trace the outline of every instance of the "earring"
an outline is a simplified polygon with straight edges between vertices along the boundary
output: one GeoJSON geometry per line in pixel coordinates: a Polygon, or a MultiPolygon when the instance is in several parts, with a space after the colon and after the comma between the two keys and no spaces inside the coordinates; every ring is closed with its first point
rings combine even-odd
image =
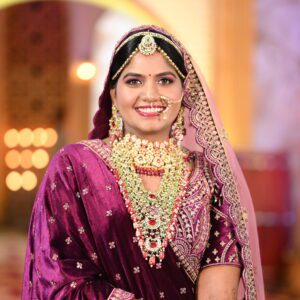
{"type": "Polygon", "coordinates": [[[122,138],[123,134],[123,121],[118,111],[117,107],[113,104],[112,107],[112,116],[109,121],[109,135],[112,142],[115,140],[119,140],[122,138]]]}
{"type": "Polygon", "coordinates": [[[179,144],[183,139],[184,134],[185,136],[184,120],[183,113],[184,109],[182,105],[181,107],[176,120],[173,124],[171,130],[171,137],[173,137],[179,144]]]}

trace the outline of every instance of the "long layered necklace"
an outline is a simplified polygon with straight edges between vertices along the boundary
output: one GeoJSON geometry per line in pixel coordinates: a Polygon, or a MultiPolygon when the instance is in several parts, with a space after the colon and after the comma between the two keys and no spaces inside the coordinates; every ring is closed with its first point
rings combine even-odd
{"type": "Polygon", "coordinates": [[[114,140],[112,147],[112,155],[113,171],[118,183],[124,198],[125,204],[133,222],[133,226],[135,230],[135,234],[144,257],[149,263],[152,268],[158,261],[162,261],[165,256],[165,249],[168,243],[174,238],[175,230],[174,226],[176,221],[182,198],[184,197],[189,174],[189,170],[185,161],[188,160],[188,153],[184,151],[172,138],[167,142],[160,143],[156,142],[153,143],[146,140],[141,140],[132,134],[127,134],[120,140],[114,140]],[[160,186],[156,192],[147,191],[144,186],[140,174],[144,174],[152,176],[161,176],[160,186]]]}

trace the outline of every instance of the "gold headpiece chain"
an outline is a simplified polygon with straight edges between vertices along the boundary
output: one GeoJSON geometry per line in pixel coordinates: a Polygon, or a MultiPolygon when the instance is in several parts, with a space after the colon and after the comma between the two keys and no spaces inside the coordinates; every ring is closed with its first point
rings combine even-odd
{"type": "Polygon", "coordinates": [[[134,34],[129,37],[116,49],[115,54],[129,41],[138,36],[143,36],[142,40],[138,46],[130,55],[125,61],[122,65],[112,77],[113,81],[123,70],[137,52],[139,52],[143,54],[144,55],[149,55],[153,54],[156,50],[160,52],[167,60],[182,78],[185,79],[185,77],[174,62],[172,60],[165,51],[158,46],[157,45],[154,39],[154,37],[156,37],[164,40],[169,43],[178,51],[180,55],[182,55],[178,47],[169,39],[163,35],[159,34],[160,33],[148,32],[139,32],[135,34],[134,34]]]}
{"type": "Polygon", "coordinates": [[[144,32],[138,32],[130,36],[123,42],[120,45],[115,51],[115,54],[119,52],[119,51],[126,43],[135,38],[139,36],[149,36],[162,39],[170,44],[177,50],[180,55],[182,55],[181,51],[180,50],[176,44],[171,40],[165,36],[161,34],[154,32],[146,31],[142,31],[144,32]]]}

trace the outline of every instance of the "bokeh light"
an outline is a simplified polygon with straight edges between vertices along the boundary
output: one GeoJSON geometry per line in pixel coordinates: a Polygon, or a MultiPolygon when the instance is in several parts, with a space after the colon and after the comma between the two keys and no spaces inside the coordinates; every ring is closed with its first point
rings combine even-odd
{"type": "Polygon", "coordinates": [[[28,191],[32,190],[36,187],[37,183],[37,176],[31,171],[24,171],[22,175],[22,186],[24,190],[28,191]]]}
{"type": "Polygon", "coordinates": [[[20,189],[22,186],[22,178],[21,174],[15,171],[13,171],[9,173],[6,178],[6,184],[8,188],[12,191],[16,191],[20,189]]]}
{"type": "Polygon", "coordinates": [[[96,75],[96,68],[94,64],[89,62],[83,62],[78,66],[76,70],[76,74],[78,78],[85,81],[90,80],[96,75]]]}
{"type": "Polygon", "coordinates": [[[32,163],[34,167],[38,169],[42,169],[42,168],[46,167],[49,162],[49,155],[45,150],[41,149],[34,151],[32,157],[32,163]]]}
{"type": "Polygon", "coordinates": [[[25,128],[21,130],[19,134],[19,142],[20,146],[25,147],[26,147],[30,146],[33,142],[34,136],[32,130],[28,128],[25,128]]]}
{"type": "Polygon", "coordinates": [[[19,134],[17,130],[15,129],[11,129],[7,131],[4,136],[4,142],[7,147],[12,148],[17,146],[19,142],[19,134]]]}
{"type": "Polygon", "coordinates": [[[46,136],[46,141],[44,145],[46,147],[51,147],[55,145],[58,139],[58,135],[56,131],[52,128],[47,128],[46,130],[45,128],[46,136]]]}
{"type": "Polygon", "coordinates": [[[9,151],[8,151],[5,157],[5,162],[8,168],[13,169],[19,168],[21,161],[20,153],[16,150],[11,150],[9,151]]]}
{"type": "Polygon", "coordinates": [[[32,166],[32,151],[28,149],[21,151],[21,160],[20,164],[22,168],[27,169],[31,168],[32,166]]]}
{"type": "Polygon", "coordinates": [[[47,140],[47,132],[42,128],[36,128],[33,132],[34,139],[33,140],[33,146],[38,147],[40,147],[46,144],[47,140]]]}

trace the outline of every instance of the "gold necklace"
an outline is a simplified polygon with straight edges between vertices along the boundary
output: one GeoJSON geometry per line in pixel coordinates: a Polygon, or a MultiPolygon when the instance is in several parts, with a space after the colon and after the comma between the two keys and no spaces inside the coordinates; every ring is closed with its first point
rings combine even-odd
{"type": "Polygon", "coordinates": [[[168,143],[153,143],[145,140],[141,140],[132,134],[127,134],[123,139],[114,141],[112,147],[112,155],[113,171],[118,183],[124,198],[125,204],[133,222],[136,236],[144,258],[148,261],[151,267],[155,265],[157,260],[162,261],[165,255],[165,249],[168,243],[174,238],[175,230],[174,226],[176,221],[182,198],[184,197],[189,174],[189,170],[185,161],[188,159],[188,153],[182,149],[172,138],[168,143]],[[157,167],[163,170],[161,181],[158,191],[154,192],[150,192],[145,189],[141,178],[136,171],[136,166],[157,167]]]}

